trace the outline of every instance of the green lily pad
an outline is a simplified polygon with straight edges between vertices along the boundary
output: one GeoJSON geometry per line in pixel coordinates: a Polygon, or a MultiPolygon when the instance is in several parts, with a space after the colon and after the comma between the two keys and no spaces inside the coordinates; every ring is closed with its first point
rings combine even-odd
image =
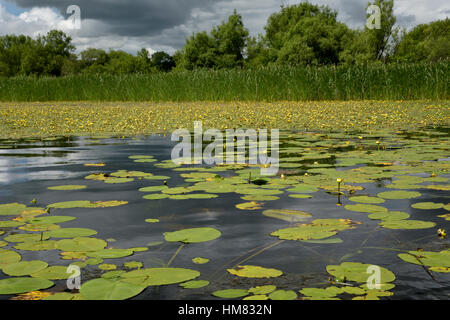
{"type": "Polygon", "coordinates": [[[264,286],[257,286],[252,288],[247,291],[255,295],[266,295],[271,293],[275,291],[276,290],[276,286],[272,285],[266,285],[264,286]]]}
{"type": "Polygon", "coordinates": [[[283,273],[282,271],[275,269],[265,268],[257,266],[245,265],[247,266],[238,266],[237,268],[233,269],[227,269],[227,271],[231,274],[241,277],[250,278],[273,278],[281,276],[283,273]]]}
{"type": "Polygon", "coordinates": [[[143,263],[138,261],[130,261],[132,262],[127,262],[122,265],[126,268],[131,269],[138,269],[143,267],[143,263]]]}
{"type": "Polygon", "coordinates": [[[120,270],[113,270],[115,271],[111,271],[104,273],[103,273],[101,277],[105,279],[114,280],[120,280],[120,278],[124,273],[125,275],[126,271],[120,270]]]}
{"type": "Polygon", "coordinates": [[[377,213],[369,215],[368,217],[373,220],[381,220],[385,221],[394,220],[404,220],[409,218],[411,216],[410,215],[404,212],[396,211],[389,211],[391,212],[383,213],[377,213]]]}
{"type": "Polygon", "coordinates": [[[48,187],[47,189],[55,191],[67,191],[80,190],[85,189],[88,187],[84,185],[63,185],[61,186],[48,187]]]}
{"type": "MultiPolygon", "coordinates": [[[[350,262],[345,262],[340,265],[331,265],[327,266],[327,272],[338,279],[344,279],[347,281],[352,281],[362,283],[366,283],[371,274],[367,272],[368,268],[373,265],[367,264],[358,263],[350,262]]],[[[395,280],[395,276],[392,272],[387,269],[380,267],[380,283],[387,283],[391,282],[395,280]]]]}
{"type": "Polygon", "coordinates": [[[179,284],[179,286],[180,286],[186,289],[196,289],[208,286],[210,283],[209,281],[203,280],[192,280],[194,281],[190,281],[179,284]]]}
{"type": "Polygon", "coordinates": [[[14,251],[10,250],[0,249],[0,269],[4,268],[7,265],[21,261],[21,255],[18,253],[14,251]]]}
{"type": "Polygon", "coordinates": [[[98,267],[100,270],[107,271],[112,271],[117,269],[117,266],[113,264],[100,264],[102,265],[98,265],[98,267]]]}
{"type": "Polygon", "coordinates": [[[399,254],[398,257],[404,261],[410,263],[418,265],[424,265],[429,267],[440,268],[450,268],[450,250],[445,250],[440,252],[422,251],[411,251],[407,254],[399,254]]]}
{"type": "Polygon", "coordinates": [[[290,194],[289,197],[296,199],[309,199],[314,198],[310,195],[304,194],[290,194]]]}
{"type": "Polygon", "coordinates": [[[79,294],[73,294],[66,292],[59,292],[61,293],[56,293],[42,299],[43,300],[56,301],[60,301],[79,300],[84,300],[84,298],[79,294]]]}
{"type": "Polygon", "coordinates": [[[440,209],[444,207],[444,204],[440,203],[428,202],[419,202],[421,203],[416,203],[412,205],[412,208],[417,209],[425,210],[429,210],[440,209]]]}
{"type": "Polygon", "coordinates": [[[276,209],[270,209],[272,210],[267,210],[263,211],[263,215],[274,218],[282,220],[289,222],[295,222],[304,221],[312,217],[313,216],[309,213],[305,212],[296,210],[276,209]]]}
{"type": "Polygon", "coordinates": [[[37,261],[21,261],[16,263],[12,263],[5,266],[2,270],[4,273],[10,276],[26,276],[31,274],[42,270],[48,267],[47,263],[43,261],[35,260],[37,261]]]}
{"type": "Polygon", "coordinates": [[[272,300],[294,300],[297,298],[297,294],[294,291],[290,290],[276,290],[269,295],[269,299],[272,300]]]}
{"type": "Polygon", "coordinates": [[[235,207],[241,210],[257,210],[262,209],[262,203],[259,203],[255,201],[251,201],[253,202],[248,202],[235,205],[237,206],[235,207]]]}
{"type": "Polygon", "coordinates": [[[17,203],[12,203],[8,204],[1,204],[0,207],[0,215],[19,215],[27,208],[25,205],[17,203]]]}
{"type": "MultiPolygon", "coordinates": [[[[76,219],[75,217],[67,216],[47,216],[45,217],[41,217],[32,219],[28,221],[29,223],[37,225],[48,224],[56,224],[65,222],[72,221],[76,219]]],[[[63,230],[67,230],[65,229],[60,229],[63,230]]]]}
{"type": "Polygon", "coordinates": [[[169,198],[169,196],[165,194],[152,194],[148,195],[142,197],[145,199],[150,200],[159,200],[169,198]]]}
{"type": "Polygon", "coordinates": [[[54,250],[56,249],[57,241],[52,240],[49,240],[45,241],[29,241],[21,243],[18,244],[14,246],[15,249],[29,251],[45,251],[54,250]]]}
{"type": "Polygon", "coordinates": [[[225,290],[219,290],[212,293],[215,296],[220,298],[231,299],[239,298],[244,297],[249,295],[248,290],[242,289],[227,289],[225,290]]]}
{"type": "Polygon", "coordinates": [[[297,193],[306,193],[306,194],[310,193],[314,193],[318,191],[319,190],[316,186],[304,184],[300,184],[293,188],[287,189],[288,192],[297,193]]]}
{"type": "Polygon", "coordinates": [[[83,283],[80,289],[80,292],[82,296],[89,300],[125,300],[136,296],[142,292],[145,288],[145,286],[137,285],[121,281],[116,281],[100,278],[83,283]]]}
{"type": "Polygon", "coordinates": [[[252,295],[254,296],[249,296],[242,299],[244,300],[261,301],[269,300],[269,297],[266,295],[252,295]]]}
{"type": "Polygon", "coordinates": [[[9,278],[0,280],[0,294],[19,294],[34,291],[46,289],[51,287],[54,285],[51,281],[44,279],[40,279],[25,277],[15,277],[13,278],[9,278]]]}
{"type": "Polygon", "coordinates": [[[86,253],[90,257],[96,258],[109,259],[120,258],[132,255],[135,251],[128,249],[104,249],[96,251],[86,253]]]}
{"type": "Polygon", "coordinates": [[[210,241],[218,238],[221,236],[221,232],[216,229],[212,228],[194,228],[192,229],[186,229],[178,231],[172,232],[168,232],[164,233],[165,240],[169,242],[197,243],[210,241]]]}
{"type": "Polygon", "coordinates": [[[44,233],[46,235],[52,238],[66,238],[83,237],[87,237],[92,236],[97,234],[97,231],[91,229],[81,228],[62,228],[60,229],[51,231],[44,233]]]}
{"type": "Polygon", "coordinates": [[[354,205],[346,205],[345,208],[347,210],[358,212],[371,213],[387,213],[388,211],[388,209],[384,207],[376,205],[366,204],[358,204],[354,205]]]}
{"type": "Polygon", "coordinates": [[[56,242],[56,248],[63,251],[83,252],[88,251],[98,251],[103,249],[106,247],[107,243],[103,240],[95,238],[81,237],[77,237],[72,239],[67,239],[61,240],[56,242]]]}
{"type": "Polygon", "coordinates": [[[51,266],[37,272],[31,274],[31,277],[37,278],[41,278],[51,280],[58,280],[67,279],[69,278],[71,274],[67,272],[68,267],[66,266],[51,266]]]}
{"type": "Polygon", "coordinates": [[[158,219],[146,219],[145,222],[150,223],[158,223],[161,221],[158,219]]]}
{"type": "Polygon", "coordinates": [[[150,186],[152,187],[148,187],[140,188],[139,191],[142,192],[157,192],[162,191],[168,189],[170,189],[166,186],[150,186]]]}
{"type": "Polygon", "coordinates": [[[204,258],[198,257],[191,260],[196,264],[205,264],[209,262],[211,260],[204,258]]]}
{"type": "Polygon", "coordinates": [[[385,202],[385,200],[380,198],[375,197],[363,196],[357,196],[355,197],[350,197],[349,200],[355,202],[367,204],[380,204],[385,202]]]}
{"type": "MultiPolygon", "coordinates": [[[[301,290],[300,289],[300,293],[305,296],[315,298],[333,298],[337,295],[343,292],[341,291],[343,290],[328,290],[328,288],[324,289],[312,288],[305,288],[301,290]]],[[[361,289],[364,293],[366,292],[365,291],[361,289]]]]}
{"type": "Polygon", "coordinates": [[[128,272],[122,275],[123,281],[142,285],[147,286],[155,286],[175,284],[192,280],[200,276],[200,272],[195,270],[178,268],[147,268],[128,272]]]}
{"type": "Polygon", "coordinates": [[[89,201],[69,201],[65,202],[62,202],[51,204],[48,206],[49,208],[60,209],[82,208],[92,208],[92,203],[89,201]]]}
{"type": "Polygon", "coordinates": [[[16,221],[0,221],[0,228],[12,228],[24,225],[24,223],[16,221]]]}
{"type": "Polygon", "coordinates": [[[387,220],[382,222],[378,224],[384,228],[391,229],[415,230],[422,229],[427,229],[435,227],[436,225],[435,223],[431,222],[415,220],[387,220]]]}
{"type": "Polygon", "coordinates": [[[389,191],[387,192],[383,192],[378,194],[377,196],[381,198],[388,199],[411,199],[420,197],[422,195],[418,192],[408,191],[389,191]]]}

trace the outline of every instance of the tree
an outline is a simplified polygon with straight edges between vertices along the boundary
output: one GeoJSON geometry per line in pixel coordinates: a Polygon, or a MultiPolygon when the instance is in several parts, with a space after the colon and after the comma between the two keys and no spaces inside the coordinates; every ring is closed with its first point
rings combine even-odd
{"type": "Polygon", "coordinates": [[[244,62],[244,51],[248,37],[248,31],[244,26],[241,16],[236,11],[229,17],[227,22],[223,21],[221,25],[214,27],[210,34],[206,32],[201,32],[194,34],[187,40],[185,45],[181,52],[176,54],[177,61],[182,68],[190,70],[197,68],[230,68],[242,66],[244,62]]]}
{"type": "MultiPolygon", "coordinates": [[[[396,22],[396,18],[394,14],[394,0],[376,0],[372,3],[368,4],[367,8],[372,5],[375,5],[379,7],[381,11],[381,29],[375,29],[369,30],[366,25],[365,35],[364,35],[368,45],[369,54],[373,56],[374,59],[381,60],[386,60],[392,52],[393,49],[397,40],[399,29],[394,27],[396,22]]],[[[369,13],[366,18],[369,18],[369,13]]]]}
{"type": "Polygon", "coordinates": [[[176,65],[176,64],[172,56],[162,51],[161,51],[154,53],[151,58],[151,66],[156,68],[159,71],[168,72],[172,70],[176,65]]]}
{"type": "Polygon", "coordinates": [[[398,61],[408,61],[412,62],[427,61],[436,61],[450,58],[450,20],[448,19],[433,22],[428,24],[422,24],[415,27],[409,32],[404,31],[402,38],[395,49],[394,59],[398,61]]]}
{"type": "Polygon", "coordinates": [[[70,56],[75,49],[71,42],[73,40],[63,32],[58,30],[51,30],[44,36],[38,36],[37,42],[39,47],[43,48],[43,50],[38,50],[43,54],[44,54],[47,61],[45,65],[45,69],[43,73],[48,75],[61,76],[62,68],[66,59],[70,57],[70,56]]]}
{"type": "Polygon", "coordinates": [[[268,52],[268,56],[273,58],[273,62],[294,65],[304,65],[311,64],[315,65],[332,64],[338,64],[340,52],[344,50],[345,41],[344,40],[351,32],[345,24],[336,21],[337,13],[326,6],[318,6],[306,2],[295,5],[285,7],[281,6],[281,11],[271,15],[265,28],[266,33],[265,39],[268,52]]]}

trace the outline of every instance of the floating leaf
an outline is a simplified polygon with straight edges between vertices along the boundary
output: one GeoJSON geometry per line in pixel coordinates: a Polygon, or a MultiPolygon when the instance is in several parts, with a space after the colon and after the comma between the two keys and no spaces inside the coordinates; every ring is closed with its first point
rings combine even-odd
{"type": "Polygon", "coordinates": [[[61,228],[61,229],[50,231],[45,233],[45,236],[46,235],[53,238],[66,238],[83,237],[87,237],[98,234],[97,233],[97,231],[91,229],[81,228],[61,228]]]}
{"type": "Polygon", "coordinates": [[[144,199],[151,200],[159,200],[169,198],[169,196],[165,194],[153,194],[149,195],[143,196],[144,199]]]}
{"type": "Polygon", "coordinates": [[[2,270],[4,273],[10,276],[26,276],[31,274],[42,270],[46,268],[48,266],[47,262],[35,260],[37,261],[21,261],[16,263],[12,263],[5,266],[2,270]]]}
{"type": "Polygon", "coordinates": [[[395,220],[389,219],[391,220],[384,221],[378,224],[384,228],[391,229],[398,229],[411,230],[426,229],[435,227],[436,225],[435,223],[431,222],[415,220],[395,220]]]}
{"type": "Polygon", "coordinates": [[[158,219],[146,219],[145,222],[150,223],[158,223],[161,221],[158,219]]]}
{"type": "Polygon", "coordinates": [[[31,277],[37,278],[41,278],[51,280],[58,280],[67,279],[69,278],[71,274],[67,272],[68,267],[64,266],[51,266],[37,272],[31,274],[31,277]]]}
{"type": "Polygon", "coordinates": [[[243,298],[243,300],[247,300],[260,301],[264,301],[269,299],[269,297],[265,295],[252,295],[254,296],[250,296],[243,298]]]}
{"type": "Polygon", "coordinates": [[[35,242],[29,241],[22,243],[17,244],[14,248],[19,250],[34,251],[45,251],[54,250],[56,249],[57,241],[52,240],[49,240],[45,241],[37,241],[35,242]]]}
{"type": "Polygon", "coordinates": [[[81,237],[77,237],[73,239],[67,239],[61,240],[56,242],[56,248],[63,251],[85,252],[86,251],[96,251],[101,250],[105,248],[107,244],[104,240],[93,238],[81,237]]]}
{"type": "Polygon", "coordinates": [[[16,203],[11,203],[9,204],[1,204],[0,207],[0,215],[20,215],[26,208],[26,206],[22,204],[16,203]]]}
{"type": "Polygon", "coordinates": [[[287,189],[288,192],[297,193],[314,193],[318,191],[319,189],[316,187],[312,185],[300,184],[293,188],[289,189],[287,189]]]}
{"type": "Polygon", "coordinates": [[[269,295],[269,299],[274,300],[295,300],[297,297],[297,295],[294,291],[290,290],[276,290],[269,295]]]}
{"type": "Polygon", "coordinates": [[[252,288],[247,291],[255,295],[266,295],[271,293],[275,291],[276,290],[276,286],[272,285],[267,285],[265,286],[257,286],[252,288]]]}
{"type": "Polygon", "coordinates": [[[96,251],[86,253],[90,257],[96,258],[109,259],[120,258],[132,255],[135,251],[128,249],[104,249],[96,251]]]}
{"type": "MultiPolygon", "coordinates": [[[[327,272],[338,279],[344,279],[347,281],[352,281],[362,283],[367,283],[367,279],[372,275],[366,271],[373,265],[367,264],[358,263],[350,262],[344,262],[340,265],[331,265],[327,266],[327,272]]],[[[391,282],[395,280],[395,275],[390,271],[380,266],[380,283],[387,283],[391,282]]]]}
{"type": "Polygon", "coordinates": [[[196,289],[204,287],[209,285],[210,282],[205,280],[192,280],[194,281],[190,281],[179,284],[179,286],[180,286],[186,289],[196,289]]]}
{"type": "Polygon", "coordinates": [[[355,197],[350,197],[349,200],[355,202],[367,204],[380,204],[385,202],[385,200],[380,198],[375,197],[363,196],[357,196],[355,197]]]}
{"type": "Polygon", "coordinates": [[[387,192],[383,192],[378,194],[377,196],[381,198],[388,199],[411,199],[420,197],[422,195],[418,192],[408,191],[389,191],[387,192]]]}
{"type": "Polygon", "coordinates": [[[126,268],[131,269],[138,269],[143,267],[143,266],[142,262],[136,261],[130,261],[132,262],[127,262],[122,265],[126,268]]]}
{"type": "Polygon", "coordinates": [[[145,288],[145,286],[142,286],[120,281],[114,281],[106,279],[100,278],[83,283],[80,289],[81,295],[87,299],[92,300],[125,300],[133,297],[141,293],[145,288]]]}
{"type": "Polygon", "coordinates": [[[168,232],[164,233],[165,240],[169,242],[197,243],[209,241],[219,238],[221,236],[221,232],[216,229],[212,228],[194,228],[192,229],[186,229],[178,231],[172,232],[168,232]]]}
{"type": "Polygon", "coordinates": [[[97,267],[101,270],[105,271],[109,271],[116,270],[117,268],[117,266],[113,264],[102,264],[97,267]]]}
{"type": "Polygon", "coordinates": [[[275,269],[265,268],[257,266],[245,265],[247,266],[238,266],[237,268],[233,269],[227,269],[227,271],[231,274],[241,277],[250,278],[272,278],[281,276],[283,273],[282,271],[275,269]]]}
{"type": "Polygon", "coordinates": [[[235,205],[237,206],[235,207],[241,210],[257,210],[262,209],[262,203],[257,203],[259,202],[251,201],[253,202],[248,202],[235,205]]]}
{"type": "Polygon", "coordinates": [[[53,286],[53,282],[45,279],[40,279],[25,277],[14,277],[16,278],[11,278],[0,280],[0,294],[17,294],[46,289],[53,286]]]}
{"type": "Polygon", "coordinates": [[[267,210],[263,211],[263,215],[274,218],[282,220],[289,222],[295,222],[304,221],[312,217],[313,216],[309,213],[305,212],[296,210],[276,209],[270,209],[272,210],[267,210]]]}
{"type": "Polygon", "coordinates": [[[24,225],[24,223],[15,221],[0,221],[0,228],[12,228],[24,225]]]}
{"type": "Polygon", "coordinates": [[[248,295],[248,290],[242,289],[225,289],[227,290],[222,290],[216,291],[212,293],[213,295],[220,298],[231,299],[239,298],[244,297],[248,295]]]}
{"type": "Polygon", "coordinates": [[[19,262],[21,259],[21,255],[18,253],[14,251],[10,250],[0,249],[0,269],[4,268],[5,266],[10,264],[19,262]]]}
{"type": "MultiPolygon", "coordinates": [[[[13,235],[9,235],[3,239],[9,242],[14,242],[14,243],[31,241],[32,242],[41,240],[41,234],[15,234],[13,235]]],[[[50,238],[49,237],[45,235],[42,235],[42,240],[46,240],[50,238]]]]}
{"type": "MultiPolygon", "coordinates": [[[[65,222],[72,221],[76,219],[75,217],[67,216],[47,216],[45,217],[41,217],[32,219],[28,221],[31,224],[37,225],[48,224],[56,224],[65,222]]],[[[59,229],[62,230],[67,230],[65,229],[59,229]]]]}
{"type": "Polygon", "coordinates": [[[443,208],[444,204],[440,203],[428,202],[419,202],[421,203],[416,203],[412,205],[412,208],[417,209],[426,210],[430,210],[439,209],[443,208]]]}
{"type": "Polygon", "coordinates": [[[152,186],[150,187],[140,188],[139,191],[142,192],[157,192],[162,191],[168,189],[168,187],[166,186],[152,186]]]}
{"type": "Polygon", "coordinates": [[[205,264],[209,262],[211,260],[204,258],[198,257],[191,260],[196,264],[205,264]]]}
{"type": "Polygon", "coordinates": [[[123,281],[138,284],[145,286],[154,286],[175,284],[192,280],[200,276],[200,272],[195,270],[178,268],[150,268],[146,269],[142,269],[128,272],[122,275],[123,281]]]}
{"type": "Polygon", "coordinates": [[[388,211],[388,209],[384,207],[375,205],[367,204],[358,204],[354,205],[346,205],[345,208],[346,209],[351,211],[369,213],[387,213],[388,211]]]}
{"type": "Polygon", "coordinates": [[[88,187],[84,185],[61,185],[63,186],[58,186],[48,187],[49,190],[58,191],[67,191],[80,190],[85,189],[88,187]]]}

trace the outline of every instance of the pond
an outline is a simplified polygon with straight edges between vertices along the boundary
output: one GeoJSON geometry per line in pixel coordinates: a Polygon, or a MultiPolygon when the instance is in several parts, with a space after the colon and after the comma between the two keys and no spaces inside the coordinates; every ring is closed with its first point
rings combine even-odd
{"type": "Polygon", "coordinates": [[[450,291],[450,246],[445,231],[450,229],[449,186],[449,128],[437,128],[414,132],[336,133],[284,132],[280,134],[280,170],[276,176],[259,176],[259,167],[188,165],[175,165],[171,160],[171,152],[176,143],[169,136],[157,135],[141,137],[57,137],[49,139],[0,140],[0,299],[26,299],[28,291],[43,299],[193,299],[377,299],[448,299],[450,291]],[[81,292],[68,290],[66,267],[72,264],[80,267],[81,292]],[[381,289],[368,289],[369,266],[378,266],[381,271],[381,289]],[[19,283],[5,280],[19,278],[19,283]]]}

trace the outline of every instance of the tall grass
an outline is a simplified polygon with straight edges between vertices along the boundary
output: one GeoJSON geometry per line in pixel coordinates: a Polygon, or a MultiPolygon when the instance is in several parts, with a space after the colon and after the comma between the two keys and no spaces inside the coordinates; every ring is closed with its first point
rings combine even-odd
{"type": "Polygon", "coordinates": [[[156,101],[231,101],[235,100],[272,101],[289,100],[294,101],[317,100],[394,100],[449,99],[449,61],[439,63],[401,64],[348,66],[306,67],[272,67],[256,69],[230,70],[207,70],[185,71],[144,75],[84,75],[55,78],[38,78],[26,77],[4,78],[0,79],[0,101],[156,101]]]}

